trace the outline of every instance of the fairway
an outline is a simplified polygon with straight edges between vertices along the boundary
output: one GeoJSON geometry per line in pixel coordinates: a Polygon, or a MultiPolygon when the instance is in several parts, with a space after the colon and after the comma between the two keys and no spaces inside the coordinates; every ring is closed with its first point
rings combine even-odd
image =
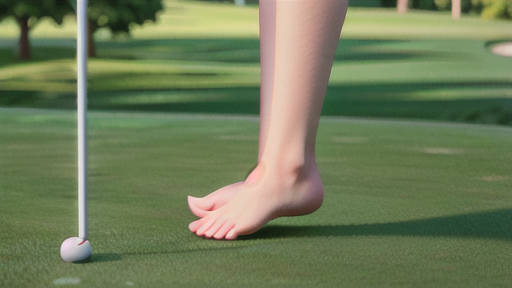
{"type": "MultiPolygon", "coordinates": [[[[512,126],[512,93],[510,87],[512,80],[512,57],[494,55],[491,50],[492,45],[512,40],[512,25],[510,21],[483,21],[475,15],[466,15],[458,21],[452,20],[449,13],[412,11],[406,15],[398,15],[394,9],[364,9],[350,7],[337,50],[322,115],[337,116],[418,119],[512,126]]],[[[89,61],[89,109],[104,110],[224,114],[258,114],[260,76],[258,26],[258,8],[255,4],[243,7],[227,4],[192,1],[164,1],[166,9],[160,13],[158,22],[134,27],[132,36],[111,40],[109,32],[103,29],[95,34],[98,57],[89,61]]],[[[30,31],[33,60],[26,62],[16,61],[14,52],[19,31],[13,19],[9,17],[0,23],[0,107],[22,107],[75,110],[76,82],[75,52],[76,18],[68,16],[61,27],[45,18],[30,31]]]]}
{"type": "Polygon", "coordinates": [[[510,287],[512,283],[512,195],[510,189],[512,185],[512,130],[507,127],[324,117],[319,128],[317,151],[318,163],[326,190],[324,206],[311,216],[275,219],[258,232],[235,241],[213,241],[197,237],[186,228],[195,217],[188,211],[186,195],[202,196],[226,184],[241,180],[255,163],[257,152],[258,117],[169,113],[89,112],[89,192],[90,240],[94,251],[90,262],[82,264],[65,264],[59,257],[59,247],[62,240],[77,233],[76,113],[63,110],[0,108],[0,151],[1,167],[0,197],[1,287],[10,287],[378,287],[510,287]]]}

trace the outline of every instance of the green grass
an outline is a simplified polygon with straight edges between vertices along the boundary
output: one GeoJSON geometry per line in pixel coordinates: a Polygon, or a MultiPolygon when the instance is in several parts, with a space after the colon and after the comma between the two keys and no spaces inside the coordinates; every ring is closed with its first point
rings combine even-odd
{"type": "MultiPolygon", "coordinates": [[[[340,43],[323,111],[324,115],[338,115],[368,117],[413,118],[499,124],[510,125],[512,115],[510,59],[490,54],[482,42],[473,40],[418,40],[414,41],[392,40],[366,40],[344,39],[340,43]],[[464,53],[459,52],[464,46],[464,53]]],[[[259,107],[259,70],[258,41],[249,39],[179,39],[175,40],[135,40],[128,43],[99,43],[100,59],[91,59],[89,67],[89,108],[95,110],[130,110],[244,114],[257,114],[259,107]]],[[[3,92],[0,101],[2,106],[75,109],[75,83],[74,59],[55,59],[24,65],[12,65],[1,70],[3,92]]]]}
{"type": "MultiPolygon", "coordinates": [[[[512,58],[493,55],[488,48],[492,43],[512,39],[512,23],[505,21],[484,21],[474,16],[466,16],[459,21],[453,21],[447,13],[413,12],[400,16],[392,9],[372,9],[350,8],[336,57],[323,111],[324,115],[339,116],[402,118],[512,125],[512,95],[510,91],[512,58]]],[[[256,5],[242,8],[231,5],[193,2],[166,1],[166,9],[160,16],[158,23],[135,27],[132,38],[114,41],[105,41],[109,35],[105,30],[96,33],[98,58],[89,62],[89,108],[95,110],[129,110],[183,112],[188,113],[257,114],[259,107],[259,66],[258,13],[256,5]]],[[[58,109],[75,109],[75,51],[73,39],[76,27],[73,17],[68,17],[63,27],[59,27],[44,19],[32,30],[33,60],[28,62],[15,61],[12,50],[17,41],[11,38],[18,34],[12,19],[2,21],[0,32],[0,107],[28,107],[58,109]]]]}
{"type": "MultiPolygon", "coordinates": [[[[464,39],[483,40],[510,39],[512,35],[510,28],[512,24],[508,21],[482,21],[475,15],[465,15],[458,21],[453,21],[449,12],[411,11],[405,15],[397,15],[396,9],[368,8],[357,8],[351,7],[349,11],[344,28],[343,35],[350,38],[379,39],[464,39]]],[[[164,0],[165,10],[160,13],[158,22],[133,27],[133,37],[139,39],[211,38],[258,38],[258,7],[253,5],[241,8],[230,4],[190,1],[164,0]]],[[[64,19],[64,25],[60,27],[50,20],[44,19],[34,26],[30,34],[36,38],[54,38],[63,39],[76,38],[76,20],[70,16],[64,19]]],[[[20,32],[15,22],[11,17],[1,22],[0,38],[17,38],[20,32]]],[[[95,36],[102,40],[110,37],[109,31],[101,31],[95,36]]]]}
{"type": "Polygon", "coordinates": [[[322,119],[318,134],[317,158],[326,190],[324,205],[316,213],[304,217],[275,219],[258,232],[235,241],[213,241],[195,237],[186,227],[195,219],[186,206],[186,195],[202,196],[222,186],[243,179],[254,164],[257,153],[259,77],[257,7],[239,8],[224,4],[168,1],[159,23],[135,28],[133,38],[107,41],[108,31],[97,33],[99,58],[89,61],[89,224],[93,255],[89,263],[68,264],[61,261],[58,252],[61,241],[77,234],[76,86],[74,37],[76,26],[70,16],[60,28],[45,20],[32,29],[33,60],[19,63],[12,54],[17,30],[11,18],[0,23],[0,287],[131,287],[510,287],[512,283],[512,192],[512,135],[510,127],[438,123],[446,121],[510,125],[512,116],[511,59],[490,54],[489,44],[512,39],[511,22],[483,21],[471,15],[455,22],[445,13],[413,12],[399,17],[393,9],[349,9],[324,106],[322,119]],[[340,118],[336,116],[415,118],[424,122],[340,118]]]}
{"type": "Polygon", "coordinates": [[[186,227],[195,217],[187,210],[186,195],[202,196],[226,184],[241,180],[254,163],[257,150],[258,121],[256,117],[164,113],[89,112],[89,236],[93,249],[91,262],[83,264],[68,264],[61,261],[58,252],[61,240],[77,234],[76,113],[63,110],[1,108],[0,113],[0,156],[1,162],[0,200],[1,287],[46,287],[79,281],[79,287],[199,287],[510,287],[512,271],[512,206],[511,129],[506,127],[397,121],[354,120],[334,117],[322,119],[318,136],[317,158],[326,190],[324,205],[314,214],[302,217],[276,219],[255,234],[236,241],[214,241],[196,237],[186,227]]]}

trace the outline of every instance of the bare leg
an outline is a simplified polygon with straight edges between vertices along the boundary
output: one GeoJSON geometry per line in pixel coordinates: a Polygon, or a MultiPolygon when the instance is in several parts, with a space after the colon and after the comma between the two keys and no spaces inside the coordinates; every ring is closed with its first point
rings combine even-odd
{"type": "Polygon", "coordinates": [[[337,44],[348,2],[347,0],[262,0],[263,6],[259,9],[263,19],[273,16],[266,9],[273,6],[275,13],[275,28],[274,65],[272,97],[268,135],[262,152],[259,164],[244,183],[239,185],[238,190],[229,202],[214,211],[204,211],[202,218],[189,224],[190,230],[200,236],[230,239],[257,231],[267,222],[278,217],[303,215],[318,210],[323,200],[323,187],[315,160],[315,140],[324,97],[337,44]]]}
{"type": "MultiPolygon", "coordinates": [[[[260,47],[261,69],[260,106],[260,120],[258,158],[258,164],[262,157],[265,146],[267,140],[270,123],[270,115],[272,100],[272,94],[274,79],[275,55],[275,36],[276,30],[275,23],[275,10],[276,6],[274,1],[261,1],[259,5],[260,7],[260,47]]],[[[221,207],[230,201],[243,183],[242,181],[224,187],[215,191],[203,198],[188,197],[189,207],[194,214],[199,217],[204,217],[207,211],[212,211],[221,207]]]]}
{"type": "Polygon", "coordinates": [[[261,76],[260,99],[260,124],[259,135],[258,158],[258,163],[261,161],[265,147],[267,142],[270,125],[271,107],[272,103],[275,73],[275,62],[276,32],[276,8],[275,1],[260,1],[259,5],[260,9],[259,21],[260,29],[260,56],[261,76]]]}

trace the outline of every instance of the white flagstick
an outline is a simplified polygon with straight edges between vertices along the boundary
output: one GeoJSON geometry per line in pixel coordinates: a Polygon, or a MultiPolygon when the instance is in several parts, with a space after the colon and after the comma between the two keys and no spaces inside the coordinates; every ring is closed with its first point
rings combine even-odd
{"type": "Polygon", "coordinates": [[[88,49],[87,18],[87,0],[77,0],[77,91],[78,148],[78,183],[79,237],[72,237],[68,238],[62,243],[60,251],[61,257],[65,262],[75,262],[84,260],[90,257],[92,250],[89,241],[85,239],[87,235],[87,204],[86,200],[87,188],[87,143],[86,138],[87,86],[87,63],[88,49]]]}
{"type": "Polygon", "coordinates": [[[78,135],[78,182],[79,238],[85,239],[87,235],[87,204],[86,200],[87,188],[87,140],[86,136],[87,122],[86,118],[87,108],[87,58],[88,54],[87,13],[87,0],[77,0],[77,22],[78,26],[77,33],[77,109],[78,135]]]}

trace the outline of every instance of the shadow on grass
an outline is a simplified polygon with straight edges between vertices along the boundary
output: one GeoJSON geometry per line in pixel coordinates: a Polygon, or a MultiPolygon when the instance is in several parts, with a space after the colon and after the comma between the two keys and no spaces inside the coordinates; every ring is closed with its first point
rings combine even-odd
{"type": "Polygon", "coordinates": [[[122,260],[122,256],[120,254],[114,253],[93,253],[86,263],[90,263],[109,262],[113,262],[122,260]]]}
{"type": "MultiPolygon", "coordinates": [[[[473,83],[464,82],[450,83],[422,83],[390,84],[386,83],[333,85],[328,88],[322,112],[324,116],[368,117],[389,118],[422,119],[472,123],[512,125],[512,100],[504,95],[503,97],[466,99],[462,98],[431,100],[421,100],[409,99],[409,96],[417,91],[427,91],[442,88],[452,90],[473,87],[477,90],[481,87],[490,87],[501,91],[509,83],[498,82],[473,83]]],[[[259,114],[259,87],[231,87],[227,88],[155,90],[90,92],[88,108],[92,110],[112,110],[158,112],[222,114],[259,114]]],[[[63,93],[51,95],[44,93],[17,91],[2,91],[0,106],[7,107],[22,107],[76,110],[76,94],[63,93]]]]}
{"type": "MultiPolygon", "coordinates": [[[[416,92],[443,89],[456,90],[471,87],[477,90],[483,87],[505,90],[510,84],[502,81],[495,82],[417,83],[386,83],[360,84],[332,85],[328,87],[322,112],[323,116],[339,116],[422,119],[459,122],[512,125],[512,102],[507,96],[492,98],[480,97],[472,99],[459,98],[432,100],[420,100],[410,99],[410,95],[416,92]]],[[[138,91],[90,92],[89,108],[95,110],[118,110],[199,113],[230,114],[259,114],[259,87],[232,87],[226,88],[138,91]],[[144,95],[147,102],[131,103],[123,101],[139,94],[144,95]],[[185,97],[173,102],[174,95],[190,95],[185,97]]],[[[75,98],[71,97],[68,102],[74,104],[75,98]]]]}
{"type": "Polygon", "coordinates": [[[88,258],[84,260],[78,261],[73,262],[73,264],[87,264],[105,262],[111,262],[118,261],[122,260],[122,256],[120,254],[114,253],[95,253],[93,252],[91,256],[88,258]]]}
{"type": "Polygon", "coordinates": [[[30,63],[50,61],[57,60],[70,59],[74,59],[76,55],[75,48],[48,47],[36,47],[31,49],[32,53],[31,58],[29,61],[17,59],[14,49],[0,48],[0,67],[6,67],[10,65],[22,63],[30,63]]]}
{"type": "MultiPolygon", "coordinates": [[[[235,63],[259,63],[260,59],[259,50],[259,39],[251,38],[209,38],[195,39],[166,39],[119,41],[96,42],[98,58],[124,60],[168,60],[191,61],[209,61],[235,63]]],[[[341,39],[334,61],[398,61],[402,60],[413,61],[432,61],[432,59],[444,59],[453,58],[457,54],[441,51],[426,51],[414,49],[397,49],[389,48],[383,49],[381,45],[392,44],[407,44],[408,40],[378,40],[356,39],[341,39]]],[[[72,39],[45,39],[46,46],[42,46],[35,41],[32,51],[32,58],[29,62],[35,62],[75,58],[75,47],[71,47],[67,44],[72,39]]],[[[12,47],[0,49],[0,67],[19,63],[15,56],[14,48],[17,43],[13,42],[12,47]]]]}
{"type": "MultiPolygon", "coordinates": [[[[361,224],[357,225],[319,225],[297,226],[275,225],[269,224],[254,234],[237,237],[239,241],[249,240],[270,239],[326,237],[333,236],[340,237],[363,236],[392,236],[415,237],[445,237],[468,238],[482,238],[500,240],[512,242],[512,209],[504,209],[494,211],[418,220],[390,223],[361,224]]],[[[123,255],[127,256],[140,255],[155,255],[197,252],[198,248],[169,251],[132,252],[119,254],[115,253],[104,253],[94,254],[87,260],[80,262],[80,264],[119,261],[123,259],[123,255]]],[[[238,249],[238,246],[220,247],[207,247],[203,249],[209,251],[215,250],[238,249]]],[[[206,239],[216,243],[223,243],[218,240],[206,239]]]]}
{"type": "Polygon", "coordinates": [[[313,237],[340,236],[348,237],[353,236],[398,236],[443,237],[476,238],[484,238],[509,241],[512,242],[512,209],[503,209],[494,211],[435,218],[420,220],[416,220],[392,223],[383,223],[352,225],[329,225],[307,226],[296,226],[270,225],[266,226],[259,231],[251,235],[238,237],[240,240],[259,239],[288,238],[313,237]]]}
{"type": "MultiPolygon", "coordinates": [[[[209,61],[251,63],[259,63],[260,59],[259,50],[259,39],[211,39],[205,38],[203,39],[179,39],[135,40],[125,43],[111,41],[98,43],[98,56],[104,58],[125,60],[142,59],[158,59],[188,61],[209,61]]],[[[381,48],[373,49],[374,46],[395,43],[405,43],[410,41],[404,40],[377,40],[355,39],[341,39],[334,61],[372,61],[425,60],[453,58],[456,54],[436,51],[422,51],[415,49],[385,50],[381,48]]]]}

